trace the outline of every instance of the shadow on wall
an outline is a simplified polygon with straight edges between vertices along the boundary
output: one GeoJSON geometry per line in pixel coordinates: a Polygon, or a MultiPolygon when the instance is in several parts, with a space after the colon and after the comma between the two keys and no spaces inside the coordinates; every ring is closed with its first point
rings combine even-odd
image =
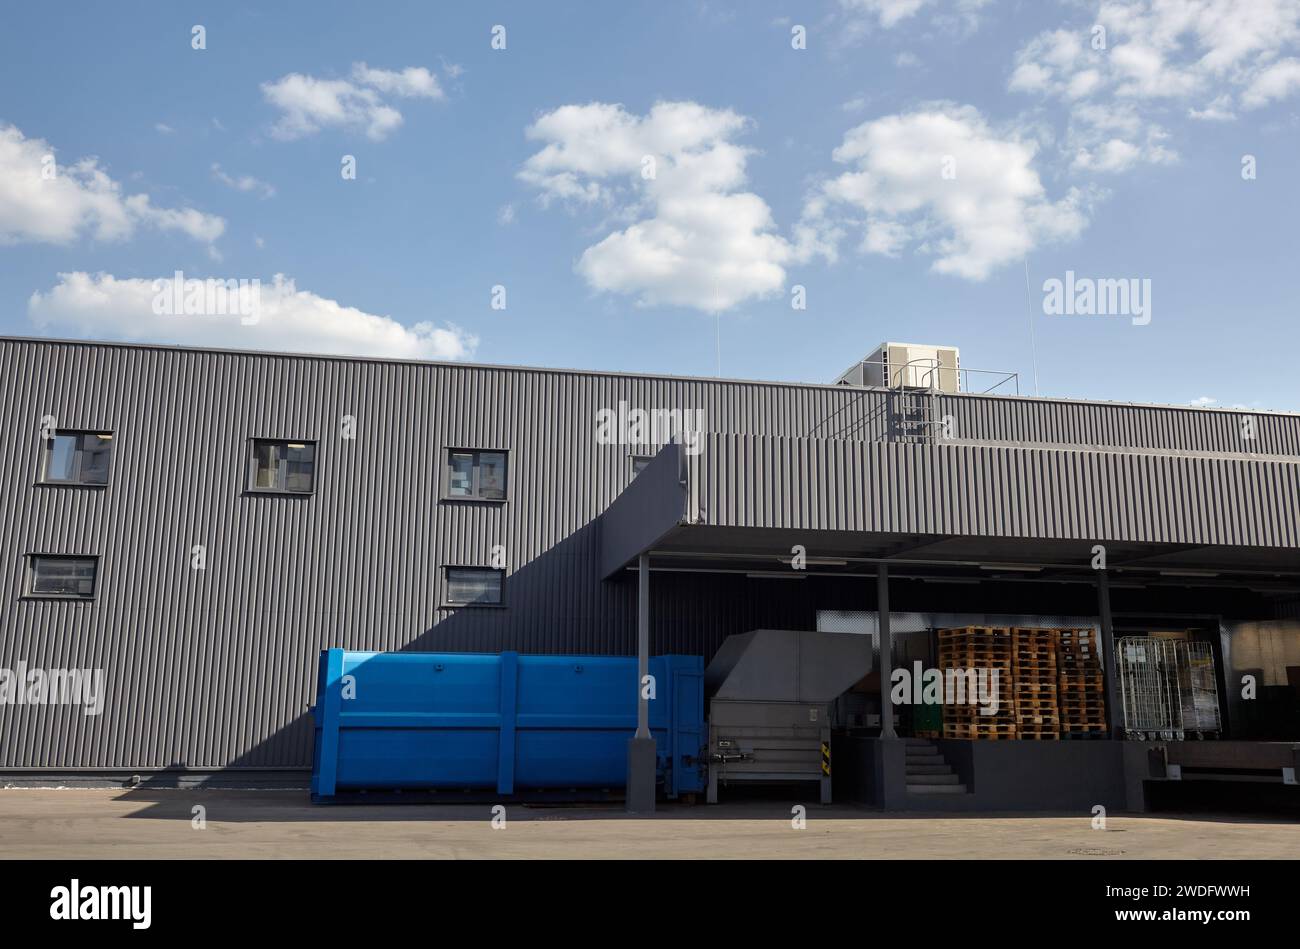
{"type": "MultiPolygon", "coordinates": [[[[518,652],[590,655],[633,655],[636,641],[636,574],[631,571],[608,581],[598,580],[594,525],[587,525],[508,576],[506,587],[507,608],[465,608],[441,611],[438,618],[400,647],[400,651],[443,652],[518,652]]],[[[814,629],[818,610],[874,610],[874,579],[810,577],[798,582],[749,579],[739,574],[654,573],[651,577],[651,653],[703,654],[706,664],[728,636],[758,628],[814,629]]],[[[948,588],[919,582],[895,581],[896,609],[936,609],[995,613],[1005,607],[1008,595],[1026,609],[1088,609],[1089,590],[1043,591],[1018,585],[1014,593],[1002,593],[988,585],[948,588]]],[[[311,768],[313,720],[305,707],[288,722],[226,765],[229,769],[311,768]]],[[[339,637],[317,643],[316,648],[376,649],[376,643],[364,641],[344,630],[339,637]]],[[[317,651],[308,657],[314,678],[317,651]]]]}
{"type": "Polygon", "coordinates": [[[873,441],[886,441],[896,430],[896,425],[893,421],[891,410],[894,402],[875,398],[873,394],[862,393],[858,398],[845,401],[842,407],[828,414],[808,430],[808,437],[845,439],[856,438],[873,441]]]}
{"type": "MultiPolygon", "coordinates": [[[[440,619],[400,647],[401,652],[500,652],[508,649],[531,654],[634,655],[636,646],[636,578],[634,572],[608,581],[599,581],[595,525],[590,523],[508,576],[505,589],[506,607],[466,607],[440,611],[440,619]]],[[[760,627],[813,628],[817,603],[860,609],[867,606],[868,584],[850,591],[848,596],[831,588],[846,585],[813,578],[799,584],[754,582],[739,575],[652,574],[652,653],[700,654],[708,661],[728,635],[760,627]]],[[[310,769],[314,722],[306,708],[286,724],[225,765],[229,769],[310,769]]],[[[376,647],[345,632],[336,640],[318,643],[318,649],[337,647],[364,651],[376,647]]],[[[207,782],[213,787],[229,783],[222,777],[207,782]]],[[[314,677],[317,653],[310,657],[314,677]]],[[[170,776],[160,776],[160,782],[175,782],[170,776]]]]}
{"type": "MultiPolygon", "coordinates": [[[[605,582],[598,578],[597,521],[584,526],[509,575],[506,586],[506,608],[464,608],[444,610],[398,648],[402,651],[439,652],[503,652],[611,655],[633,655],[636,641],[636,578],[633,571],[605,582]]],[[[812,577],[798,582],[753,580],[739,574],[652,573],[651,653],[701,654],[708,661],[728,635],[756,628],[813,629],[818,610],[874,610],[874,580],[812,577]]],[[[989,584],[951,588],[902,580],[894,582],[895,609],[964,612],[1000,612],[1012,601],[1024,612],[1072,610],[1084,614],[1093,603],[1091,589],[989,584]]],[[[305,704],[291,719],[224,765],[231,773],[204,782],[207,787],[276,779],[305,787],[312,761],[313,720],[305,704]]],[[[306,646],[313,680],[309,701],[315,701],[314,679],[318,650],[334,646],[362,651],[382,646],[344,628],[336,635],[306,646]]],[[[1136,608],[1140,591],[1115,590],[1116,609],[1136,608]]],[[[175,783],[175,774],[161,774],[154,784],[175,783]]]]}
{"type": "MultiPolygon", "coordinates": [[[[602,584],[594,598],[589,594],[597,572],[595,522],[569,535],[552,548],[508,575],[505,586],[505,607],[467,607],[439,609],[436,619],[398,648],[403,652],[564,652],[582,654],[628,654],[635,648],[635,604],[617,584],[602,584]]],[[[252,779],[259,773],[298,771],[299,778],[280,776],[278,783],[306,787],[312,762],[314,719],[306,707],[291,720],[224,765],[252,779]]],[[[317,643],[308,658],[312,674],[311,703],[316,703],[316,664],[320,650],[337,647],[360,651],[382,650],[382,644],[367,641],[347,629],[317,643]]],[[[146,783],[150,786],[174,786],[176,775],[165,773],[146,783]]],[[[216,775],[203,781],[201,786],[231,786],[231,776],[216,775]]]]}

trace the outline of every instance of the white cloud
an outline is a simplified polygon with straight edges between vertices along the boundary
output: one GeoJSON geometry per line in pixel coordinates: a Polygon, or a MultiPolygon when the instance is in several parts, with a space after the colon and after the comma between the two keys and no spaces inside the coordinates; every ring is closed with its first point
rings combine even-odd
{"type": "Polygon", "coordinates": [[[276,193],[276,189],[270,184],[250,175],[232,176],[225,172],[218,163],[213,163],[211,169],[215,179],[233,189],[243,192],[259,192],[263,198],[273,197],[276,193]]]}
{"type": "Polygon", "coordinates": [[[1251,83],[1280,52],[1300,42],[1300,0],[1134,0],[1101,0],[1092,7],[1093,17],[1067,28],[1041,34],[1019,51],[1018,68],[1036,65],[1048,73],[1045,82],[1058,90],[1081,68],[1096,69],[1103,77],[1102,85],[1110,92],[1133,98],[1179,98],[1219,87],[1240,88],[1251,83]],[[1105,27],[1105,49],[1093,49],[1093,27],[1105,27]]]}
{"type": "Polygon", "coordinates": [[[1038,145],[1015,131],[999,132],[990,127],[974,107],[937,103],[915,112],[874,119],[848,131],[832,158],[852,169],[820,185],[805,207],[805,226],[824,232],[828,227],[862,230],[861,251],[896,256],[909,245],[934,257],[933,270],[978,281],[1044,242],[1074,238],[1086,227],[1088,196],[1074,188],[1058,201],[1049,200],[1033,164],[1038,145]],[[956,172],[953,178],[944,177],[946,167],[956,172]]]}
{"type": "Polygon", "coordinates": [[[1126,170],[1140,163],[1159,165],[1178,161],[1178,154],[1168,146],[1169,132],[1160,125],[1145,120],[1133,102],[1102,103],[1085,101],[1072,106],[1064,146],[1072,155],[1071,166],[1074,170],[1110,173],[1126,170]]]}
{"type": "Polygon", "coordinates": [[[158,315],[153,304],[159,292],[170,293],[172,276],[154,280],[134,278],[120,279],[105,273],[59,273],[58,281],[48,292],[34,292],[28,303],[28,316],[41,331],[63,331],[90,338],[173,343],[187,345],[419,359],[452,360],[470,357],[478,343],[477,338],[451,323],[440,327],[426,321],[407,327],[386,316],[375,315],[296,288],[294,281],[279,274],[261,286],[257,322],[246,326],[237,315],[158,315]]]}
{"type": "Polygon", "coordinates": [[[891,257],[899,257],[911,238],[910,229],[899,221],[877,218],[867,220],[859,250],[864,253],[873,253],[891,257]]]}
{"type": "Polygon", "coordinates": [[[1141,155],[1141,149],[1131,143],[1113,137],[1092,150],[1081,150],[1076,156],[1072,166],[1082,169],[1104,172],[1117,172],[1125,170],[1135,163],[1141,155]]]}
{"type": "Polygon", "coordinates": [[[1189,108],[1187,117],[1202,121],[1230,121],[1235,119],[1236,115],[1232,110],[1232,101],[1230,96],[1225,94],[1215,98],[1202,109],[1189,108]]]}
{"type": "Polygon", "coordinates": [[[842,6],[849,10],[869,15],[875,19],[882,27],[889,28],[914,15],[926,4],[927,0],[840,0],[842,6]]]}
{"type": "Polygon", "coordinates": [[[1079,124],[1091,130],[1108,135],[1118,134],[1132,139],[1143,133],[1144,123],[1133,104],[1099,104],[1086,102],[1075,105],[1072,110],[1072,115],[1079,120],[1079,124]]]}
{"type": "Polygon", "coordinates": [[[1207,407],[1217,404],[1219,399],[1203,395],[1189,402],[1188,404],[1197,407],[1207,407]]]}
{"type": "MultiPolygon", "coordinates": [[[[152,206],[147,195],[140,194],[127,197],[124,201],[129,213],[133,218],[165,231],[179,231],[195,239],[211,245],[224,231],[225,225],[223,219],[205,214],[192,208],[157,208],[152,206]]],[[[209,246],[210,254],[215,249],[209,246]]]]}
{"type": "Polygon", "coordinates": [[[1102,63],[1099,53],[1090,53],[1086,46],[1086,34],[1079,30],[1060,29],[1043,33],[1031,40],[1017,55],[1017,64],[1009,82],[1012,91],[1065,93],[1068,82],[1068,76],[1087,62],[1090,68],[1102,63]]]}
{"type": "Polygon", "coordinates": [[[174,129],[165,123],[160,122],[155,124],[155,130],[161,134],[169,135],[174,133],[174,129]]]}
{"type": "Polygon", "coordinates": [[[776,293],[784,287],[787,265],[806,260],[821,249],[810,229],[797,231],[794,243],[778,234],[768,205],[758,195],[743,190],[750,150],[732,141],[748,127],[748,120],[733,111],[709,108],[692,102],[659,102],[641,117],[615,104],[566,105],[540,116],[526,131],[527,137],[544,145],[523,164],[518,178],[538,189],[544,205],[555,200],[604,213],[604,226],[624,225],[585,250],[575,268],[595,290],[633,295],[641,304],[683,306],[711,312],[776,293]]]}
{"type": "Polygon", "coordinates": [[[403,123],[403,116],[385,97],[442,100],[445,95],[436,77],[425,67],[408,67],[399,71],[374,69],[359,61],[353,66],[351,79],[322,79],[299,73],[290,73],[277,80],[261,83],[261,90],[266,101],[281,111],[281,116],[272,127],[272,134],[277,138],[290,140],[314,134],[327,127],[363,132],[373,140],[381,140],[403,123]]]}
{"type": "Polygon", "coordinates": [[[99,167],[97,158],[87,157],[70,164],[48,162],[57,157],[54,148],[43,139],[26,137],[16,126],[0,126],[0,245],[24,242],[67,244],[86,234],[103,241],[130,239],[139,227],[150,227],[165,231],[178,231],[198,241],[211,244],[225,231],[224,219],[188,208],[156,208],[146,194],[124,195],[120,184],[99,167]],[[54,167],[52,178],[46,170],[54,167]]]}
{"type": "Polygon", "coordinates": [[[1189,119],[1223,121],[1234,119],[1238,108],[1253,109],[1300,92],[1300,59],[1279,56],[1300,50],[1300,0],[1098,0],[1088,8],[1091,15],[1068,26],[1039,34],[1021,48],[1008,84],[1011,90],[1056,97],[1075,108],[1086,103],[1094,112],[1121,111],[1131,119],[1132,129],[1118,140],[1094,120],[1074,113],[1066,138],[1076,153],[1074,168],[1107,171],[1169,161],[1176,156],[1162,141],[1169,136],[1152,118],[1171,104],[1181,105],[1189,119]],[[1105,28],[1104,45],[1098,41],[1097,28],[1105,28]]]}
{"type": "Polygon", "coordinates": [[[353,66],[353,78],[357,83],[374,88],[382,92],[401,97],[439,99],[444,98],[444,94],[435,76],[425,67],[408,67],[400,71],[392,71],[368,67],[363,61],[353,66]]]}
{"type": "Polygon", "coordinates": [[[885,29],[890,29],[913,17],[923,9],[927,10],[930,19],[947,22],[959,18],[967,24],[973,24],[975,14],[990,0],[840,0],[841,7],[850,14],[862,16],[873,24],[885,29]]]}
{"type": "Polygon", "coordinates": [[[1242,95],[1242,104],[1244,108],[1251,109],[1259,108],[1273,101],[1288,97],[1300,88],[1300,59],[1288,58],[1271,65],[1257,74],[1242,95]]]}

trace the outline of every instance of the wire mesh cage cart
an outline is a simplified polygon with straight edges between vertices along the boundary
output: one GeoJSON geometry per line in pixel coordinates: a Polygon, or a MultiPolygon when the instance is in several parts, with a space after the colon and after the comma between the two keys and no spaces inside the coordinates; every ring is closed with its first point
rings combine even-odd
{"type": "Polygon", "coordinates": [[[1221,730],[1217,684],[1213,654],[1209,643],[1135,636],[1121,637],[1117,642],[1118,664],[1126,734],[1134,738],[1176,740],[1217,736],[1221,730]]]}

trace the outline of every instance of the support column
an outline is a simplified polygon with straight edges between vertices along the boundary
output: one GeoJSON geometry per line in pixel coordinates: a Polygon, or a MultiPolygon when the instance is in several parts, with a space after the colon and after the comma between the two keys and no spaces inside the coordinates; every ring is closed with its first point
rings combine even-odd
{"type": "Polygon", "coordinates": [[[897,738],[893,722],[893,706],[891,692],[892,658],[892,638],[891,633],[888,576],[888,566],[882,562],[878,567],[877,576],[877,592],[880,674],[881,738],[897,738]]]}
{"type": "Polygon", "coordinates": [[[649,727],[649,707],[643,684],[649,672],[649,632],[650,626],[649,573],[649,554],[642,553],[638,562],[638,620],[637,725],[634,737],[629,740],[626,797],[626,809],[633,813],[653,813],[655,809],[656,744],[649,727]]]}
{"type": "Polygon", "coordinates": [[[1122,719],[1119,690],[1117,684],[1119,665],[1114,640],[1107,570],[1097,570],[1098,612],[1101,630],[1101,649],[1106,698],[1108,737],[1116,740],[1121,737],[1122,719]]]}

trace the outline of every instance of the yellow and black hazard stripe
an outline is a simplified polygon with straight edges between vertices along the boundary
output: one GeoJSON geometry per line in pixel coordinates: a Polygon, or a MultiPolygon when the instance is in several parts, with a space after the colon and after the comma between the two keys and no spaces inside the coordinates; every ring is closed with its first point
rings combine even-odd
{"type": "Polygon", "coordinates": [[[822,742],[820,747],[821,749],[821,771],[823,775],[830,776],[831,772],[831,767],[830,746],[828,742],[822,742]]]}

